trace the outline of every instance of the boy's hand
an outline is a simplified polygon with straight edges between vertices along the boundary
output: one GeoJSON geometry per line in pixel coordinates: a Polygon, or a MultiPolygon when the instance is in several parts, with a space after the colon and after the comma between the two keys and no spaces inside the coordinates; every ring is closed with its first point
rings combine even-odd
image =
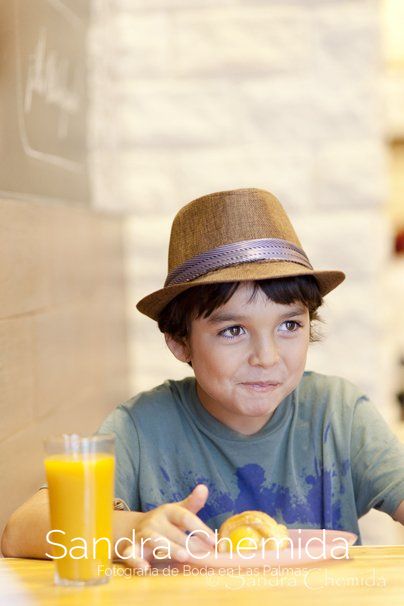
{"type": "Polygon", "coordinates": [[[130,559],[123,559],[124,563],[130,567],[147,569],[150,565],[149,560],[153,559],[153,549],[155,554],[160,549],[163,553],[167,553],[169,544],[169,553],[172,558],[178,561],[185,561],[189,555],[186,548],[187,532],[200,531],[188,541],[194,550],[198,546],[203,546],[205,550],[211,548],[215,541],[215,536],[211,529],[202,522],[196,514],[206,503],[208,496],[208,487],[199,483],[184,500],[177,502],[162,505],[148,512],[139,514],[134,528],[136,532],[136,545],[127,547],[123,552],[125,558],[131,553],[130,559]],[[143,538],[143,559],[141,551],[141,542],[143,538]]]}

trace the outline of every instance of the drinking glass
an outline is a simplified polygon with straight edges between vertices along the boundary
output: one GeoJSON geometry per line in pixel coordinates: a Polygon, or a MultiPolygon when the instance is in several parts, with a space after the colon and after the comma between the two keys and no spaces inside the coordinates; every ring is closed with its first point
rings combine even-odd
{"type": "Polygon", "coordinates": [[[95,585],[105,583],[109,580],[108,568],[110,568],[113,551],[112,523],[115,461],[114,454],[114,435],[80,436],[76,434],[65,434],[45,439],[45,448],[47,455],[44,461],[49,492],[51,531],[46,537],[50,547],[48,553],[56,563],[55,583],[59,585],[76,586],[95,585]]]}

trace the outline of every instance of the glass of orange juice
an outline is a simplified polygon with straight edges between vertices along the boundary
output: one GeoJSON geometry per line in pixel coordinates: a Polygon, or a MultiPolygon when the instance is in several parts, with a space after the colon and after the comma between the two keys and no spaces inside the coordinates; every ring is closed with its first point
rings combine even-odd
{"type": "Polygon", "coordinates": [[[59,585],[76,586],[95,585],[105,583],[109,580],[111,561],[114,551],[112,531],[113,498],[114,486],[114,436],[109,434],[84,437],[72,433],[45,439],[46,458],[45,467],[49,492],[51,531],[46,535],[49,546],[47,554],[56,562],[55,583],[59,585]]]}

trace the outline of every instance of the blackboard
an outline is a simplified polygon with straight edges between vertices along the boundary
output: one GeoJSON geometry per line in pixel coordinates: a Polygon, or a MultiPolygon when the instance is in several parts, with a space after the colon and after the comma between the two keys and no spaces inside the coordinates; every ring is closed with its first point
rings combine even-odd
{"type": "Polygon", "coordinates": [[[0,196],[28,199],[44,199],[68,201],[86,204],[89,200],[87,160],[87,95],[86,46],[89,18],[88,0],[0,0],[0,196]]]}

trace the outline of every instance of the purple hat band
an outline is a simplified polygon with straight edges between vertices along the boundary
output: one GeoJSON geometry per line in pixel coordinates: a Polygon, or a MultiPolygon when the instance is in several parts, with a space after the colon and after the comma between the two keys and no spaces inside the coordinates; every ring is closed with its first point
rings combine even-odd
{"type": "Polygon", "coordinates": [[[212,271],[237,264],[258,261],[286,261],[300,264],[309,269],[313,268],[303,250],[292,243],[282,239],[272,238],[261,238],[236,242],[223,245],[197,255],[172,270],[168,275],[164,285],[165,287],[190,281],[212,271]]]}

